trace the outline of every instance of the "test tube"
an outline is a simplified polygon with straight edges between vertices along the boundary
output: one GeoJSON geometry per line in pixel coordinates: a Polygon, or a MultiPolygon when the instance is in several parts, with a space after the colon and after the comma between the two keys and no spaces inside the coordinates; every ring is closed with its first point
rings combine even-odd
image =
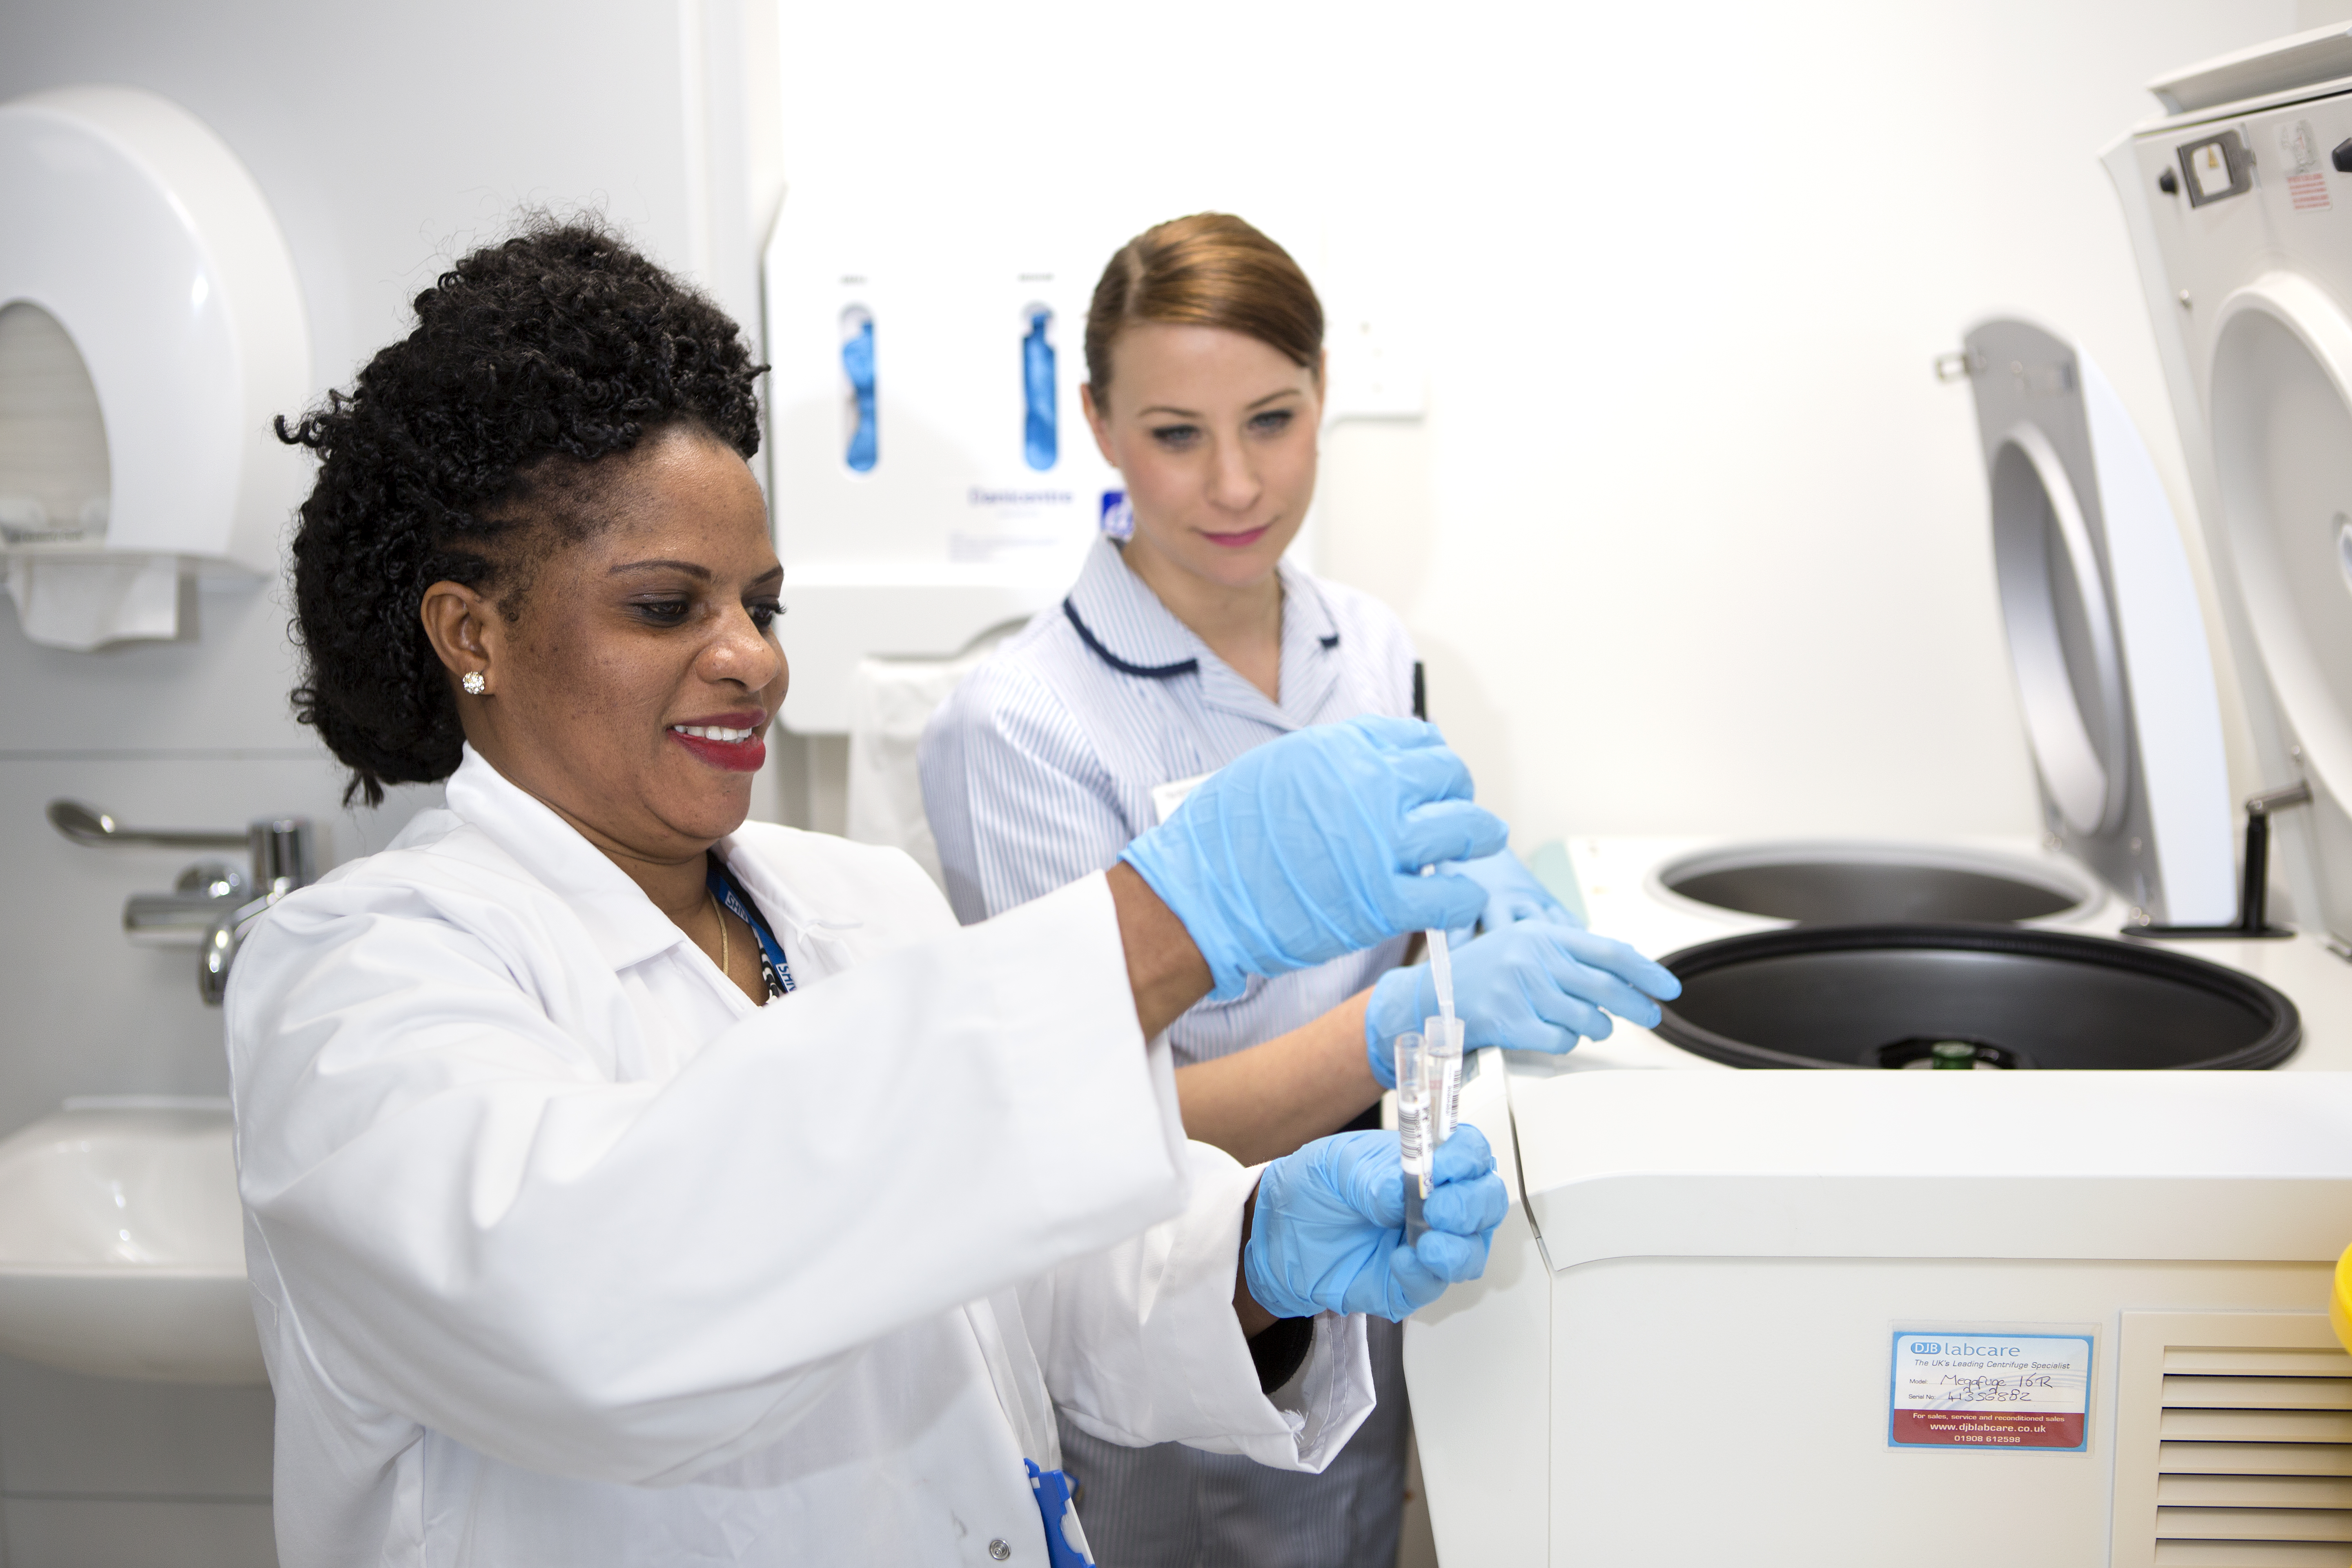
{"type": "Polygon", "coordinates": [[[1465,1021],[1459,1017],[1431,1016],[1424,1023],[1425,1054],[1428,1060],[1427,1079],[1431,1110],[1429,1147],[1433,1161],[1434,1150],[1451,1137],[1458,1121],[1459,1098],[1464,1061],[1465,1021]]]}
{"type": "Polygon", "coordinates": [[[1426,1228],[1422,1206],[1429,1193],[1431,1166],[1429,1064],[1423,1036],[1408,1031],[1396,1037],[1394,1048],[1404,1208],[1404,1241],[1412,1247],[1426,1228]]]}

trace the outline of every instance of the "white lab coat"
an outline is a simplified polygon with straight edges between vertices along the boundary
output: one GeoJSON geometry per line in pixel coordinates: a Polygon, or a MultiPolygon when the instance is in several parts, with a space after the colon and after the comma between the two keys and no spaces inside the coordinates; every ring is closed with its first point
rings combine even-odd
{"type": "Polygon", "coordinates": [[[959,930],[942,897],[903,854],[767,825],[746,825],[720,851],[781,936],[802,989],[755,1009],[611,861],[468,751],[440,810],[421,815],[384,853],[348,865],[275,908],[238,954],[227,1014],[249,1275],[278,1405],[275,1510],[283,1564],[1039,1563],[1045,1542],[1022,1460],[1057,1463],[1049,1401],[1087,1431],[1129,1445],[1180,1440],[1291,1469],[1319,1470],[1371,1405],[1362,1320],[1323,1319],[1302,1372],[1265,1397],[1229,1305],[1247,1170],[1181,1136],[1165,1043],[1140,1039],[1107,885],[1097,876],[984,924],[959,930]]]}

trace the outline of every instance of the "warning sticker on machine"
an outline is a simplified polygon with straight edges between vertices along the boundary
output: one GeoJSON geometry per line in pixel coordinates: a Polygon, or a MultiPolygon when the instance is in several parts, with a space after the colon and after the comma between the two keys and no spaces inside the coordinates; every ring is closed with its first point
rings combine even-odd
{"type": "Polygon", "coordinates": [[[1906,1331],[1894,1335],[1889,1433],[1890,1447],[1954,1447],[2079,1450],[2084,1447],[2093,1347],[2089,1335],[2023,1335],[1906,1331]]]}

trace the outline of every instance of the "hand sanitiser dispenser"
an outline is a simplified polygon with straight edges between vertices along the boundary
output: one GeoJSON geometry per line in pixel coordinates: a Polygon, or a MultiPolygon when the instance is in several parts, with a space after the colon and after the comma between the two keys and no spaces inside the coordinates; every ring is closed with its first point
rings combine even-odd
{"type": "Polygon", "coordinates": [[[135,89],[89,86],[38,92],[0,105],[0,542],[22,627],[37,642],[84,649],[125,637],[175,635],[180,577],[190,573],[274,574],[281,530],[307,484],[301,456],[274,440],[270,416],[302,406],[310,386],[308,325],[290,255],[261,191],[231,150],[202,122],[171,101],[135,89]]]}

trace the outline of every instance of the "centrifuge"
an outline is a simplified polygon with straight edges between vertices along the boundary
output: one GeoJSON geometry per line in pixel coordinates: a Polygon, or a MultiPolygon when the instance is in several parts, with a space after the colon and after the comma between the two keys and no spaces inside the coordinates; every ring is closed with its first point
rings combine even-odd
{"type": "Polygon", "coordinates": [[[1477,1053],[1461,1109],[1493,1141],[1516,1200],[1486,1275],[1408,1323],[1404,1352],[1439,1556],[1449,1564],[2335,1564],[2352,1557],[2352,1366],[2328,1323],[2331,1270],[2352,1229],[2352,31],[2334,27],[2181,72],[2156,85],[2165,111],[2107,154],[2139,258],[2263,774],[2251,801],[2228,798],[2211,659],[2163,494],[2112,395],[2081,352],[2030,322],[1985,322],[1952,363],[1977,395],[2004,615],[2042,798],[2039,844],[1570,842],[1592,925],[1671,957],[1686,987],[1656,1032],[1628,1027],[1558,1060],[1477,1053]],[[2241,879],[2240,835],[2271,849],[2290,898],[2268,908],[2269,878],[2241,879]]]}

